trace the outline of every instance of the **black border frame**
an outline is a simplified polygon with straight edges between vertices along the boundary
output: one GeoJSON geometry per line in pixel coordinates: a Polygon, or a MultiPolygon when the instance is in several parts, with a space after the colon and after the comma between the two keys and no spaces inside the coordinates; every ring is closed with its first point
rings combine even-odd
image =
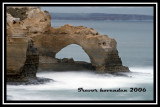
{"type": "MultiPolygon", "coordinates": [[[[33,101],[22,101],[24,100],[18,101],[7,101],[6,98],[7,93],[6,90],[6,76],[5,78],[6,73],[5,71],[1,70],[4,72],[4,78],[1,79],[4,79],[4,83],[1,84],[4,86],[4,104],[15,103],[13,104],[20,103],[26,103],[30,104],[39,103],[39,104],[46,103],[56,104],[57,103],[68,103],[66,104],[73,103],[80,103],[85,104],[89,103],[94,104],[99,103],[97,104],[105,103],[103,104],[110,103],[115,103],[113,104],[120,103],[127,103],[125,104],[134,103],[146,103],[146,104],[150,103],[155,104],[158,99],[156,96],[156,88],[158,92],[156,85],[158,81],[156,77],[156,73],[155,73],[157,69],[156,68],[156,44],[157,46],[156,36],[158,28],[157,29],[156,24],[158,19],[156,19],[157,17],[158,10],[156,10],[156,6],[157,8],[158,4],[152,4],[153,2],[150,4],[132,4],[100,4],[92,4],[90,1],[90,4],[46,4],[43,2],[45,4],[37,4],[39,3],[34,4],[26,4],[23,2],[25,4],[17,4],[14,2],[12,2],[16,4],[4,4],[4,14],[3,18],[4,20],[4,34],[6,34],[6,18],[4,16],[7,16],[6,15],[6,6],[127,6],[125,7],[132,6],[153,6],[154,14],[154,28],[153,26],[154,32],[153,42],[154,44],[153,51],[154,59],[153,63],[154,67],[154,92],[153,90],[154,100],[152,101],[134,101],[111,101],[103,100],[99,101],[95,100],[79,100],[81,101],[76,100],[72,100],[66,101],[67,100],[53,101],[41,101],[43,100],[37,101],[39,100],[33,101]]],[[[6,39],[5,35],[3,35],[4,41],[4,70],[6,69],[6,39]]],[[[50,2],[53,3],[55,2],[50,2]]],[[[108,2],[103,2],[106,3],[108,2]]],[[[2,11],[3,13],[3,8],[2,11]]],[[[158,71],[157,74],[158,76],[158,71]]],[[[40,3],[42,2],[38,2],[40,3]]]]}

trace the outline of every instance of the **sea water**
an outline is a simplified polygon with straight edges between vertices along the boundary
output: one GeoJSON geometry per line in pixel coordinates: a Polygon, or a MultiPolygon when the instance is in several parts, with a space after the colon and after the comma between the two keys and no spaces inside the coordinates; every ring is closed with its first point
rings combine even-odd
{"type": "MultiPolygon", "coordinates": [[[[83,20],[73,20],[75,21],[67,20],[52,20],[52,27],[58,27],[62,26],[66,24],[70,24],[76,26],[84,26],[95,29],[101,34],[106,34],[110,37],[115,39],[117,42],[117,47],[118,51],[123,63],[123,65],[128,66],[131,72],[124,73],[120,72],[116,74],[110,74],[106,73],[104,74],[100,74],[95,72],[85,71],[65,71],[61,72],[55,71],[51,72],[47,71],[42,72],[38,72],[37,75],[39,77],[49,78],[55,80],[46,84],[36,85],[7,85],[7,100],[27,100],[25,101],[32,100],[30,101],[39,100],[48,100],[52,101],[63,100],[107,100],[107,101],[112,100],[128,100],[132,101],[137,100],[143,101],[144,100],[153,100],[153,78],[154,80],[153,73],[154,75],[153,66],[153,21],[99,21],[91,20],[87,21],[83,20]],[[103,90],[127,90],[127,92],[114,92],[108,91],[104,92],[100,92],[101,88],[103,90]],[[83,91],[78,90],[81,88],[83,91]],[[92,91],[96,89],[98,91],[92,91]]],[[[68,46],[60,51],[56,56],[58,58],[66,58],[64,57],[72,58],[77,61],[81,60],[83,61],[90,62],[90,61],[87,55],[80,46],[72,44],[68,46]]]]}

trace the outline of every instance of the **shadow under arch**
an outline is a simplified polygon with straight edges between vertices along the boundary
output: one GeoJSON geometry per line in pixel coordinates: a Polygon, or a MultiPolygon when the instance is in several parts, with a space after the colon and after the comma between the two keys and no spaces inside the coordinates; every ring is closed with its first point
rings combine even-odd
{"type": "Polygon", "coordinates": [[[75,62],[76,61],[84,61],[90,63],[91,63],[90,59],[88,55],[80,45],[76,44],[70,44],[66,46],[60,50],[60,51],[56,53],[55,58],[61,59],[66,58],[73,58],[75,62]]]}

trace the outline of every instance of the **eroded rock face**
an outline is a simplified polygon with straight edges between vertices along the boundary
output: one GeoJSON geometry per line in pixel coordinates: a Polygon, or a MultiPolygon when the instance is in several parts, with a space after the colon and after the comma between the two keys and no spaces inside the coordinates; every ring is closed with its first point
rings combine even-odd
{"type": "Polygon", "coordinates": [[[34,48],[32,40],[26,37],[8,37],[7,44],[7,82],[12,82],[25,81],[23,82],[29,81],[30,78],[36,78],[36,75],[38,67],[39,61],[39,57],[38,52],[36,48],[34,48]]]}
{"type": "Polygon", "coordinates": [[[12,35],[13,37],[16,33],[16,37],[19,33],[19,35],[29,35],[29,33],[35,33],[33,34],[39,33],[43,33],[49,30],[51,26],[51,18],[48,12],[46,11],[41,11],[39,7],[7,7],[7,35],[10,36],[12,35]]]}
{"type": "MultiPolygon", "coordinates": [[[[41,58],[42,63],[43,63],[47,62],[47,58],[52,58],[51,63],[59,63],[55,57],[56,54],[62,49],[67,46],[71,44],[76,44],[82,47],[83,49],[89,57],[91,61],[92,66],[99,72],[112,72],[125,71],[129,71],[128,67],[123,66],[116,47],[117,47],[117,43],[116,43],[115,39],[110,38],[106,35],[100,35],[96,30],[82,26],[79,26],[65,25],[59,28],[55,28],[51,27],[51,18],[48,12],[44,11],[37,7],[18,7],[19,9],[23,9],[24,17],[20,16],[15,18],[12,14],[7,14],[7,34],[8,36],[13,35],[18,32],[18,33],[23,34],[32,39],[34,42],[35,47],[38,49],[41,58]]],[[[13,9],[18,8],[17,7],[11,8],[13,7],[8,7],[9,10],[9,8],[13,9]]],[[[16,9],[16,12],[21,10],[16,9]]]]}
{"type": "Polygon", "coordinates": [[[17,16],[20,14],[18,14],[21,10],[22,12],[22,13],[27,10],[27,8],[20,10],[22,9],[12,8],[7,8],[9,9],[7,15],[7,35],[6,39],[7,45],[7,74],[7,82],[28,82],[31,78],[34,79],[36,78],[36,73],[38,68],[39,60],[39,55],[37,49],[34,47],[33,40],[27,36],[28,31],[26,27],[26,26],[23,25],[23,20],[27,17],[25,13],[25,17],[21,16],[22,17],[12,17],[14,16],[13,13],[17,14],[17,16]]]}

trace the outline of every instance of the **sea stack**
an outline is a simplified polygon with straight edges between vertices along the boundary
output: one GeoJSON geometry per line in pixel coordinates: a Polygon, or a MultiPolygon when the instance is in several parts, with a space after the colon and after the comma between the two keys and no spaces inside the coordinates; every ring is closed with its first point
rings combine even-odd
{"type": "MultiPolygon", "coordinates": [[[[128,67],[122,65],[122,62],[118,54],[117,45],[116,40],[106,35],[100,35],[96,30],[82,26],[73,26],[68,24],[58,28],[53,28],[51,25],[51,17],[48,11],[43,11],[38,7],[12,7],[8,6],[6,15],[7,19],[6,22],[7,28],[6,32],[7,54],[7,77],[14,77],[18,76],[23,78],[26,75],[32,74],[35,78],[38,67],[43,69],[44,65],[54,65],[50,68],[54,71],[56,69],[65,67],[65,70],[72,70],[72,67],[66,65],[79,66],[81,67],[76,70],[82,69],[95,70],[95,71],[104,73],[111,72],[124,72],[129,71],[128,67]],[[74,61],[74,59],[65,59],[61,60],[54,57],[62,49],[71,44],[76,44],[82,47],[82,48],[90,58],[91,63],[81,62],[74,61]]],[[[61,70],[63,69],[58,69],[61,70]]]]}

